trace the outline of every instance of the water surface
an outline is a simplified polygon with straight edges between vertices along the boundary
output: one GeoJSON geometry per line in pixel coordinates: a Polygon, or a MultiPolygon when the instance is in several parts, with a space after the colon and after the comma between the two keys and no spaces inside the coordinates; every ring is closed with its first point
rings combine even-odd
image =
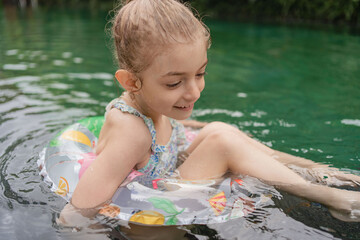
{"type": "MultiPolygon", "coordinates": [[[[341,30],[269,25],[209,22],[213,43],[209,56],[208,74],[206,78],[206,88],[196,107],[192,118],[203,121],[220,120],[234,125],[270,147],[319,162],[326,163],[350,172],[360,175],[360,81],[360,37],[341,30]]],[[[60,228],[54,221],[65,203],[63,199],[53,194],[38,174],[36,163],[39,153],[56,132],[79,119],[103,114],[105,105],[122,92],[114,83],[113,74],[116,69],[105,32],[107,12],[72,10],[22,10],[0,8],[0,217],[0,239],[80,239],[84,237],[107,238],[107,235],[94,230],[86,230],[79,232],[60,228]]],[[[360,227],[358,223],[346,223],[333,219],[324,207],[284,194],[284,200],[276,200],[277,207],[265,210],[260,218],[245,218],[223,224],[207,226],[192,226],[188,228],[156,228],[157,233],[175,232],[180,236],[187,232],[188,239],[228,239],[236,237],[240,239],[272,239],[277,238],[300,239],[359,239],[360,227]]],[[[140,232],[147,232],[147,228],[141,228],[140,232]]],[[[155,237],[154,229],[149,229],[155,237]]],[[[138,226],[133,226],[135,233],[138,226]]]]}

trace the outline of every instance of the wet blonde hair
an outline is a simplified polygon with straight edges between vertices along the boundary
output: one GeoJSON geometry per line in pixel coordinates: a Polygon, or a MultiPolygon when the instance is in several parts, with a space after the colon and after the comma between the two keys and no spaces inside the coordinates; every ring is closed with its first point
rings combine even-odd
{"type": "Polygon", "coordinates": [[[194,15],[190,7],[181,3],[176,0],[132,0],[126,1],[122,4],[113,21],[112,34],[114,41],[116,57],[120,68],[127,70],[137,76],[151,65],[152,59],[172,45],[178,43],[189,43],[203,37],[207,47],[210,48],[210,35],[209,30],[203,22],[194,15]]]}

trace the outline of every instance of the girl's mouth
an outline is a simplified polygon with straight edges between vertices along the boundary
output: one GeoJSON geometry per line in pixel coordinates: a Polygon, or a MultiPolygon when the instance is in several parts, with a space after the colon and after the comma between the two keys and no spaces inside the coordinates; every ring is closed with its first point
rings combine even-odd
{"type": "Polygon", "coordinates": [[[194,105],[195,104],[189,104],[191,105],[178,106],[174,106],[176,109],[184,111],[189,111],[193,109],[194,105]]]}

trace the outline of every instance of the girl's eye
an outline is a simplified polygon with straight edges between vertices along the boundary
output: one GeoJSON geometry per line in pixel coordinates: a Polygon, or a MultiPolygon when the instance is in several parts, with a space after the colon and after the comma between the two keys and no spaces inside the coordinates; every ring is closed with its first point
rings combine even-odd
{"type": "Polygon", "coordinates": [[[170,88],[174,88],[180,84],[182,82],[181,81],[171,84],[166,84],[166,86],[170,88]]]}
{"type": "Polygon", "coordinates": [[[203,72],[198,74],[197,73],[196,77],[202,77],[206,75],[207,73],[208,72],[203,72]]]}

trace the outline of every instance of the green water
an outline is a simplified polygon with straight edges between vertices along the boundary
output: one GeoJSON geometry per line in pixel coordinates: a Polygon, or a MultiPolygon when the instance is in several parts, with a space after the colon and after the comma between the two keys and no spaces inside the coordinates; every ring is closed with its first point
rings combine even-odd
{"type": "Polygon", "coordinates": [[[241,111],[245,115],[240,118],[229,118],[221,119],[235,124],[277,149],[298,154],[316,161],[327,162],[339,167],[359,169],[359,134],[360,84],[358,80],[360,73],[360,37],[332,32],[307,29],[272,26],[221,24],[214,24],[211,29],[214,36],[214,45],[210,55],[211,62],[209,71],[208,86],[202,104],[211,103],[212,107],[229,109],[241,111]],[[349,125],[344,124],[344,119],[351,119],[353,124],[349,125]],[[246,93],[247,98],[238,98],[239,93],[246,93]]]}
{"type": "MultiPolygon", "coordinates": [[[[193,118],[204,121],[224,121],[234,125],[270,147],[360,174],[360,37],[345,30],[230,23],[209,21],[213,43],[209,53],[209,62],[206,79],[206,88],[196,106],[193,118]]],[[[0,179],[1,183],[0,204],[0,239],[53,239],[73,237],[94,236],[64,230],[55,224],[55,218],[65,203],[62,199],[54,195],[38,175],[36,164],[38,154],[56,132],[79,119],[103,114],[105,105],[122,92],[114,83],[113,74],[116,69],[105,32],[107,12],[74,10],[24,11],[0,8],[0,179]]],[[[208,227],[196,226],[191,230],[194,235],[203,235],[210,239],[218,238],[269,239],[274,237],[295,239],[331,239],[335,236],[345,239],[358,239],[360,228],[358,223],[344,223],[333,220],[330,226],[326,221],[332,218],[322,212],[287,215],[280,208],[276,208],[259,223],[246,220],[208,227]],[[324,218],[316,219],[315,215],[321,213],[324,218]]]]}

